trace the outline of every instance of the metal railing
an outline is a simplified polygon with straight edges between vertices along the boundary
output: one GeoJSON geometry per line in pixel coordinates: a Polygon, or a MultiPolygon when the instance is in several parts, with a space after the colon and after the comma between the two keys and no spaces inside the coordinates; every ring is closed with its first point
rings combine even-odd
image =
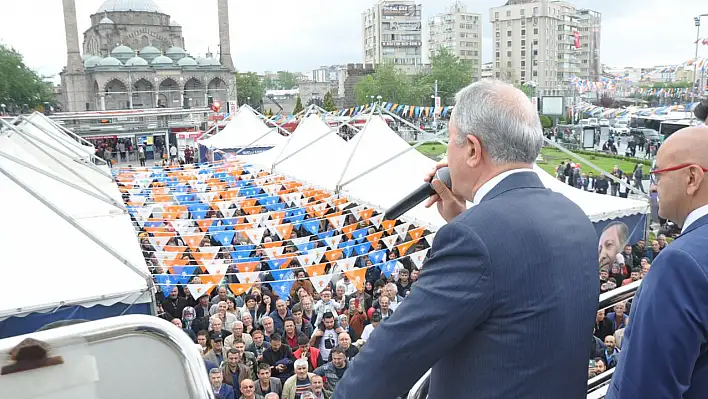
{"type": "MultiPolygon", "coordinates": [[[[599,298],[599,304],[598,309],[605,309],[613,306],[618,303],[623,302],[629,299],[633,298],[642,280],[639,280],[611,291],[601,294],[599,298]]],[[[592,378],[588,381],[588,392],[587,399],[600,399],[604,398],[613,374],[614,369],[610,369],[599,375],[592,378]]],[[[407,399],[427,399],[430,385],[430,369],[418,381],[409,392],[407,399]]]]}

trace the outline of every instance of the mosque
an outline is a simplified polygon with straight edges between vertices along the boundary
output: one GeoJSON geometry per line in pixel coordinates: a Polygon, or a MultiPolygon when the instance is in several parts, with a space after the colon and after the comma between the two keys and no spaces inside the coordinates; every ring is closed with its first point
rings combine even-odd
{"type": "Polygon", "coordinates": [[[151,0],[107,0],[90,16],[91,25],[83,34],[83,57],[79,46],[75,0],[63,0],[67,48],[67,64],[61,73],[61,107],[64,112],[173,107],[204,107],[215,101],[236,100],[235,70],[230,52],[228,0],[218,0],[218,18],[220,42],[219,60],[207,52],[206,57],[193,57],[187,52],[181,26],[151,0]]]}

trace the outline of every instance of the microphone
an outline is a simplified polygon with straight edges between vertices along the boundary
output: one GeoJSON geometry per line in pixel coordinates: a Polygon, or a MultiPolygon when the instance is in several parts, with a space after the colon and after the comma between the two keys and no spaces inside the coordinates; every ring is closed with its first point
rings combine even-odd
{"type": "MultiPolygon", "coordinates": [[[[384,220],[393,220],[398,218],[405,213],[431,196],[436,193],[431,183],[427,182],[395,204],[386,211],[384,215],[384,220]]],[[[439,180],[445,184],[450,190],[452,186],[452,183],[449,170],[446,166],[437,170],[434,179],[439,180]]]]}

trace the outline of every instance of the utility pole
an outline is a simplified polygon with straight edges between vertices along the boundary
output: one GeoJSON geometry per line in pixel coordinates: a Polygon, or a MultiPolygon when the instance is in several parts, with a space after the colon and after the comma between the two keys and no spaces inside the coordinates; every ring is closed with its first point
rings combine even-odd
{"type": "Polygon", "coordinates": [[[438,96],[438,80],[435,80],[434,87],[434,104],[433,123],[433,127],[434,125],[437,131],[437,114],[438,108],[440,105],[440,100],[438,96]]]}

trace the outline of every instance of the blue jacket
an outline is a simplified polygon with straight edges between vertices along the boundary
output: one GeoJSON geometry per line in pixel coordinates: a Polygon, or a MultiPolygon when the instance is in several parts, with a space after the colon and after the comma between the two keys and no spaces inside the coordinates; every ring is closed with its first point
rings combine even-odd
{"type": "Polygon", "coordinates": [[[599,289],[597,262],[597,235],[590,221],[579,207],[563,196],[545,188],[534,172],[519,172],[506,177],[477,204],[440,229],[436,234],[429,256],[411,293],[392,315],[376,328],[337,386],[334,397],[341,399],[373,398],[390,399],[403,394],[432,366],[429,399],[470,398],[585,398],[587,389],[588,347],[596,317],[599,289]]]}
{"type": "Polygon", "coordinates": [[[645,399],[662,398],[703,399],[708,397],[708,215],[692,223],[681,236],[662,250],[653,263],[649,272],[643,280],[633,301],[631,317],[622,342],[622,357],[616,369],[607,394],[608,399],[640,398],[645,399]]]}

